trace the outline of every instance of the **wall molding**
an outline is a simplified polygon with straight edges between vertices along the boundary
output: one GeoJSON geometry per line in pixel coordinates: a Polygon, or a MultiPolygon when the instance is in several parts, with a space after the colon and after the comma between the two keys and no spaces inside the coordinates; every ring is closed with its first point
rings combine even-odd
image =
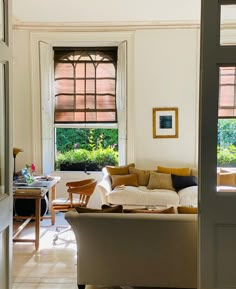
{"type": "Polygon", "coordinates": [[[13,25],[13,29],[18,30],[44,31],[53,32],[53,31],[60,32],[64,32],[68,31],[73,32],[81,32],[98,31],[102,32],[117,31],[133,31],[143,29],[167,29],[171,28],[178,29],[195,29],[200,27],[200,21],[154,21],[120,22],[22,22],[14,18],[13,25]]]}
{"type": "MultiPolygon", "coordinates": [[[[185,21],[181,20],[161,21],[129,21],[131,22],[125,21],[103,22],[22,22],[15,18],[13,20],[13,29],[18,30],[44,31],[47,32],[88,32],[93,31],[98,32],[121,31],[130,31],[150,29],[200,29],[200,20],[193,20],[185,21]]],[[[227,21],[222,25],[222,29],[229,30],[236,29],[236,21],[227,21]]]]}

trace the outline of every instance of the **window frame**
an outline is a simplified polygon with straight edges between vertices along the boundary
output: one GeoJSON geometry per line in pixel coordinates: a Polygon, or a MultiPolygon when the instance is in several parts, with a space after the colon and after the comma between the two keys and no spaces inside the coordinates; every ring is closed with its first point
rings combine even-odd
{"type": "MultiPolygon", "coordinates": [[[[42,158],[41,159],[41,171],[45,174],[50,173],[54,171],[55,155],[54,156],[55,148],[54,129],[52,113],[54,105],[51,99],[53,88],[51,87],[52,79],[54,79],[53,70],[52,52],[53,46],[61,46],[61,44],[49,44],[48,45],[47,51],[49,55],[48,58],[51,63],[51,67],[48,73],[50,79],[46,85],[41,80],[46,77],[43,72],[43,66],[46,64],[39,63],[40,68],[41,81],[40,85],[41,87],[41,117],[42,121],[41,130],[41,140],[42,144],[41,151],[42,158]],[[42,91],[46,87],[46,95],[44,96],[42,91]],[[48,122],[50,125],[50,133],[48,130],[48,122]],[[50,116],[45,115],[49,112],[50,116]],[[47,121],[43,120],[47,118],[47,121]]],[[[117,79],[117,102],[118,124],[107,125],[105,124],[98,126],[102,128],[118,128],[119,134],[118,150],[119,152],[119,164],[126,164],[127,154],[127,105],[127,40],[109,43],[105,42],[93,43],[97,46],[105,46],[109,45],[118,47],[117,79]]],[[[79,124],[75,127],[90,128],[94,128],[98,127],[97,124],[79,124]]],[[[45,62],[43,55],[41,55],[41,51],[39,51],[40,59],[45,62]]],[[[68,125],[64,124],[58,127],[68,127],[68,125]]],[[[78,46],[81,46],[81,43],[77,43],[78,46]]],[[[41,44],[46,44],[43,40],[41,44]]]]}

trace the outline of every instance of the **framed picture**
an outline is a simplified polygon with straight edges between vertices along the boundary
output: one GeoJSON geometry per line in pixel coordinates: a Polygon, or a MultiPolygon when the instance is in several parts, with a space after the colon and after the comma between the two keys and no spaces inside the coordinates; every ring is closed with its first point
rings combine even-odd
{"type": "Polygon", "coordinates": [[[153,108],[153,138],[178,138],[178,108],[153,108]]]}

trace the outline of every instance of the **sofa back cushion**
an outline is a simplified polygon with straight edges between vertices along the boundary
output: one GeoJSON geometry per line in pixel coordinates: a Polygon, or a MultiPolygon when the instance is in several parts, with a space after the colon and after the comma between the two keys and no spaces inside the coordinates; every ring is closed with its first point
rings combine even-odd
{"type": "Polygon", "coordinates": [[[106,166],[106,169],[108,173],[110,176],[115,175],[125,175],[129,174],[129,167],[135,167],[135,165],[136,164],[132,163],[124,166],[106,166]]]}
{"type": "Polygon", "coordinates": [[[167,167],[157,166],[157,171],[160,173],[173,174],[181,176],[189,176],[191,173],[191,169],[189,168],[181,168],[167,167]]]}
{"type": "Polygon", "coordinates": [[[136,174],[138,178],[139,187],[140,186],[147,186],[149,181],[150,175],[150,170],[145,170],[137,169],[133,167],[129,167],[129,173],[132,174],[136,174]]]}
{"type": "Polygon", "coordinates": [[[161,189],[174,190],[172,183],[171,175],[170,174],[162,173],[150,172],[150,175],[149,182],[147,186],[148,189],[161,189]]]}
{"type": "Polygon", "coordinates": [[[136,174],[128,174],[126,175],[113,175],[111,176],[112,182],[112,189],[113,189],[118,186],[126,185],[129,186],[133,186],[137,187],[139,186],[138,182],[138,178],[136,174]]]}
{"type": "Polygon", "coordinates": [[[173,175],[171,175],[173,186],[174,187],[176,191],[178,191],[185,188],[192,186],[196,186],[197,184],[197,180],[196,176],[180,176],[171,174],[173,175]]]}
{"type": "Polygon", "coordinates": [[[221,170],[217,175],[217,185],[222,186],[236,186],[236,174],[235,172],[223,171],[221,170]]]}

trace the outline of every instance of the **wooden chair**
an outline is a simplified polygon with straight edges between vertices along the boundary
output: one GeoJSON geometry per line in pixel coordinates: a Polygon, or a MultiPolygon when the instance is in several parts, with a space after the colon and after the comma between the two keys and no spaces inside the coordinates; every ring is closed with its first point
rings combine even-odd
{"type": "MultiPolygon", "coordinates": [[[[56,211],[62,212],[66,212],[70,210],[74,210],[75,207],[87,207],[88,202],[95,189],[97,182],[95,179],[86,179],[84,180],[71,182],[67,182],[66,185],[68,194],[68,198],[62,198],[53,200],[52,205],[52,213],[54,216],[56,211]]],[[[55,244],[55,243],[58,238],[58,236],[71,229],[71,227],[67,226],[64,230],[60,231],[54,235],[53,244],[55,244]]],[[[59,226],[55,228],[58,232],[59,226]]]]}

